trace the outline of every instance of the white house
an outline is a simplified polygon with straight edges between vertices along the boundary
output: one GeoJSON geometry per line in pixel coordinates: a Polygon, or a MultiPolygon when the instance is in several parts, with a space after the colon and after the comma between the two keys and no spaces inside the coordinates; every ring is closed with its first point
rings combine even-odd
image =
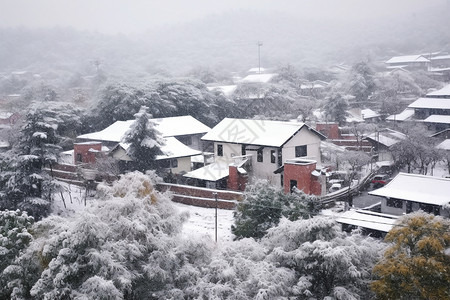
{"type": "Polygon", "coordinates": [[[421,55],[406,55],[402,56],[396,56],[391,58],[387,61],[385,62],[387,66],[388,69],[402,68],[415,69],[422,69],[426,70],[430,64],[430,60],[421,55]]]}
{"type": "MultiPolygon", "coordinates": [[[[164,138],[169,137],[174,137],[184,144],[194,149],[201,151],[203,150],[203,145],[200,138],[211,129],[209,127],[189,115],[186,116],[182,116],[151,119],[155,124],[156,131],[159,131],[164,138]]],[[[76,140],[83,141],[102,141],[113,145],[110,146],[114,146],[118,143],[121,142],[123,137],[130,127],[134,120],[128,120],[126,121],[118,121],[98,132],[91,133],[78,136],[76,140]]]]}
{"type": "Polygon", "coordinates": [[[322,134],[303,123],[274,121],[225,118],[201,139],[205,141],[214,142],[215,163],[211,166],[193,171],[184,175],[188,177],[211,182],[215,182],[225,179],[228,175],[228,166],[232,164],[238,166],[241,172],[249,172],[255,177],[267,179],[273,184],[279,186],[283,185],[283,175],[279,173],[273,173],[281,168],[286,160],[298,158],[314,160],[319,164],[321,163],[320,146],[320,141],[327,139],[322,134]]]}
{"type": "Polygon", "coordinates": [[[370,142],[372,146],[373,155],[377,155],[377,161],[393,161],[392,155],[390,151],[390,148],[397,143],[405,139],[406,139],[406,135],[402,133],[388,128],[385,128],[375,132],[368,135],[363,139],[370,142]]]}
{"type": "Polygon", "coordinates": [[[450,127],[450,85],[448,85],[439,90],[428,93],[426,96],[418,99],[409,105],[407,108],[414,109],[415,118],[422,122],[426,123],[430,127],[437,131],[443,130],[450,127]]]}
{"type": "Polygon", "coordinates": [[[415,174],[399,173],[394,179],[385,186],[368,193],[372,195],[381,197],[381,212],[375,212],[363,209],[353,210],[346,211],[337,218],[337,222],[342,223],[344,231],[358,227],[362,228],[365,233],[370,234],[376,237],[382,237],[394,227],[397,220],[400,216],[420,210],[429,213],[446,217],[450,217],[450,179],[415,174]]]}
{"type": "MultiPolygon", "coordinates": [[[[152,119],[155,124],[156,129],[164,139],[166,145],[161,148],[163,155],[157,157],[161,164],[169,169],[175,174],[187,172],[191,170],[191,156],[202,155],[203,144],[200,138],[211,129],[191,116],[180,116],[175,117],[152,119]]],[[[123,137],[135,120],[128,120],[126,121],[118,121],[98,132],[81,135],[77,137],[77,141],[82,142],[86,142],[97,141],[110,148],[112,156],[124,162],[131,160],[126,154],[128,145],[122,143],[123,137]]]]}
{"type": "Polygon", "coordinates": [[[369,192],[370,195],[378,196],[382,197],[381,206],[381,212],[386,214],[397,215],[401,215],[420,210],[437,215],[441,215],[445,217],[450,217],[450,179],[423,175],[403,173],[399,173],[394,179],[385,186],[379,189],[369,192]]]}

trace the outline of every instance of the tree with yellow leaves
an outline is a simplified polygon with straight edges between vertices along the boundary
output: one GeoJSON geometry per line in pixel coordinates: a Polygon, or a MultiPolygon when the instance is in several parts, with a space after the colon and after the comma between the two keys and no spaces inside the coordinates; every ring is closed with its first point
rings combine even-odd
{"type": "Polygon", "coordinates": [[[398,225],[387,234],[385,241],[392,243],[384,254],[384,258],[374,267],[373,274],[378,278],[371,285],[372,289],[376,294],[378,299],[450,299],[450,221],[439,216],[419,212],[402,217],[398,225]]]}

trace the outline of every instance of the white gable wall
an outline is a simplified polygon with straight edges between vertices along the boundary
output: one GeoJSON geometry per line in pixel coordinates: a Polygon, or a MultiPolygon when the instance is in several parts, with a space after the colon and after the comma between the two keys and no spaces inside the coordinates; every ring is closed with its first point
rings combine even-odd
{"type": "Polygon", "coordinates": [[[295,155],[295,147],[305,145],[307,146],[307,156],[302,158],[316,160],[318,165],[322,164],[321,163],[320,146],[320,138],[314,133],[309,130],[304,126],[300,131],[287,142],[283,147],[282,151],[283,163],[288,159],[292,159],[296,158],[295,155]]]}

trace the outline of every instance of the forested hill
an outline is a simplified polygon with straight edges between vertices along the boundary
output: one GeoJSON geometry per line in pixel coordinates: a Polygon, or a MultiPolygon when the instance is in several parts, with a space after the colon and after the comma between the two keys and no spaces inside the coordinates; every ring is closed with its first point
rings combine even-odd
{"type": "Polygon", "coordinates": [[[450,41],[448,6],[441,9],[432,7],[417,14],[409,14],[390,19],[368,20],[362,23],[357,23],[350,21],[325,21],[295,16],[295,12],[289,15],[284,13],[261,13],[242,11],[211,16],[200,20],[159,28],[138,36],[108,35],[65,28],[44,29],[8,28],[0,29],[0,73],[24,69],[36,72],[42,72],[50,69],[84,73],[92,71],[94,61],[98,61],[109,74],[127,74],[168,73],[176,75],[183,74],[199,66],[232,71],[241,71],[258,64],[258,52],[257,41],[262,41],[261,58],[263,66],[275,66],[287,63],[299,66],[326,65],[342,62],[350,64],[363,59],[382,60],[392,55],[415,53],[426,53],[431,51],[450,50],[450,41]]]}

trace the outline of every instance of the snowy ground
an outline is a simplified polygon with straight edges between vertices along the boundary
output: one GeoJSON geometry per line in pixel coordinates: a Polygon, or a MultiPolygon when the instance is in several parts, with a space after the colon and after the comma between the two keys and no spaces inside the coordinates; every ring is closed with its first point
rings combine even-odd
{"type": "MultiPolygon", "coordinates": [[[[206,208],[187,205],[173,202],[174,204],[180,212],[184,211],[188,211],[190,215],[189,220],[183,225],[183,235],[187,237],[198,235],[208,235],[214,242],[215,236],[215,208],[206,208]]],[[[218,209],[218,223],[217,238],[219,243],[222,242],[230,241],[234,238],[231,232],[231,226],[233,223],[233,210],[218,209]]]]}
{"type": "MultiPolygon", "coordinates": [[[[207,235],[214,241],[215,239],[215,209],[191,206],[173,202],[173,205],[181,212],[188,211],[190,216],[183,227],[183,235],[188,238],[192,236],[207,235]]],[[[62,182],[58,182],[65,188],[61,197],[61,193],[54,195],[53,210],[56,215],[66,216],[70,215],[77,211],[83,210],[85,207],[85,189],[84,188],[62,182]],[[64,200],[66,206],[64,208],[64,200]]],[[[217,232],[218,242],[223,242],[230,241],[234,238],[231,232],[231,226],[233,223],[233,210],[218,209],[218,228],[217,232]]],[[[88,207],[92,201],[95,201],[95,196],[91,197],[87,196],[86,201],[88,207]]]]}

